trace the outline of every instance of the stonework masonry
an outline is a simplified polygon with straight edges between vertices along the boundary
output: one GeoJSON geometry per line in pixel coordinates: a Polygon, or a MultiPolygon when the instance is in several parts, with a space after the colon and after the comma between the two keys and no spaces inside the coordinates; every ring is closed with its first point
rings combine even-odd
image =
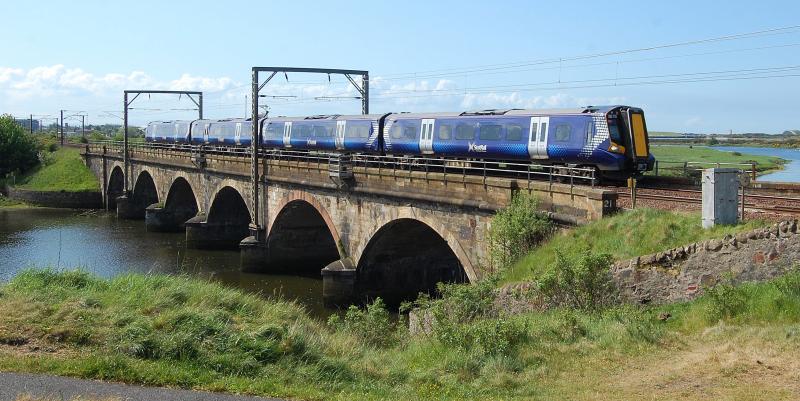
{"type": "Polygon", "coordinates": [[[702,294],[704,290],[724,280],[736,283],[770,280],[783,274],[793,268],[800,267],[800,237],[797,220],[788,220],[769,227],[696,243],[615,263],[612,268],[612,275],[623,296],[631,301],[643,303],[666,303],[690,300],[702,294]]]}

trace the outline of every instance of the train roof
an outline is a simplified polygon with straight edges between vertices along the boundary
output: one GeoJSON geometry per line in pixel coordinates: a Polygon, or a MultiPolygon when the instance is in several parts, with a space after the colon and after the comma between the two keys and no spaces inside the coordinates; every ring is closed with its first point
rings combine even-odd
{"type": "Polygon", "coordinates": [[[467,116],[519,116],[542,115],[577,115],[591,113],[605,113],[620,106],[588,106],[581,108],[540,109],[491,109],[474,111],[456,112],[415,113],[405,113],[393,114],[391,118],[441,118],[467,116]]]}
{"type": "Polygon", "coordinates": [[[284,122],[291,121],[326,121],[349,120],[377,120],[386,114],[372,114],[364,115],[360,114],[356,115],[344,115],[332,114],[330,115],[318,115],[310,116],[288,117],[284,116],[272,117],[267,118],[267,120],[284,122]]]}

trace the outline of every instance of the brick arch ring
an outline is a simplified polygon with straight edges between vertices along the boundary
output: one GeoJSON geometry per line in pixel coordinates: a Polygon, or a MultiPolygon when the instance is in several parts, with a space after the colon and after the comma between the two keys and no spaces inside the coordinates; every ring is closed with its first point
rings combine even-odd
{"type": "Polygon", "coordinates": [[[319,214],[322,218],[333,238],[335,244],[340,253],[340,257],[344,259],[348,255],[341,255],[342,249],[339,249],[345,245],[341,243],[341,239],[337,229],[324,206],[313,196],[304,191],[292,190],[289,194],[284,197],[279,205],[276,209],[278,213],[270,214],[267,229],[267,235],[271,234],[272,227],[277,218],[287,205],[292,202],[299,201],[304,201],[310,204],[319,214]]]}
{"type": "Polygon", "coordinates": [[[417,214],[413,207],[403,207],[397,209],[397,212],[378,222],[374,231],[370,234],[369,239],[358,252],[354,257],[359,263],[364,252],[370,244],[378,232],[387,225],[399,219],[407,219],[417,221],[426,225],[436,232],[440,237],[444,239],[461,264],[468,278],[470,283],[477,282],[480,278],[476,273],[474,265],[456,236],[454,235],[441,224],[430,218],[417,214]]]}

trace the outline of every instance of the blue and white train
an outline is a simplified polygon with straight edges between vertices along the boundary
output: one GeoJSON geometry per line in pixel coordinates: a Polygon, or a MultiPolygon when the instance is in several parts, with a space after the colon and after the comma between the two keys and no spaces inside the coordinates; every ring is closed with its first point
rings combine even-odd
{"type": "MultiPolygon", "coordinates": [[[[537,163],[597,168],[602,177],[620,179],[639,175],[652,169],[655,161],[649,150],[649,141],[643,110],[625,105],[552,110],[492,110],[456,113],[396,113],[365,115],[333,115],[263,118],[258,121],[260,144],[266,148],[330,151],[377,154],[505,161],[533,161],[537,163]]],[[[251,145],[253,128],[251,119],[209,120],[152,122],[146,127],[147,142],[204,145],[214,147],[243,147],[251,145]]]]}

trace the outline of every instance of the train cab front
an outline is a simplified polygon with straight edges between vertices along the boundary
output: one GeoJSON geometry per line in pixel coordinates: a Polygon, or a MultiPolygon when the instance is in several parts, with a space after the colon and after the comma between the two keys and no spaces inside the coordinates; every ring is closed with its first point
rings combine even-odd
{"type": "Polygon", "coordinates": [[[649,150],[649,139],[643,110],[639,108],[624,106],[613,109],[607,113],[610,143],[608,151],[614,153],[625,156],[625,170],[629,175],[640,176],[653,169],[656,160],[649,150]]]}

